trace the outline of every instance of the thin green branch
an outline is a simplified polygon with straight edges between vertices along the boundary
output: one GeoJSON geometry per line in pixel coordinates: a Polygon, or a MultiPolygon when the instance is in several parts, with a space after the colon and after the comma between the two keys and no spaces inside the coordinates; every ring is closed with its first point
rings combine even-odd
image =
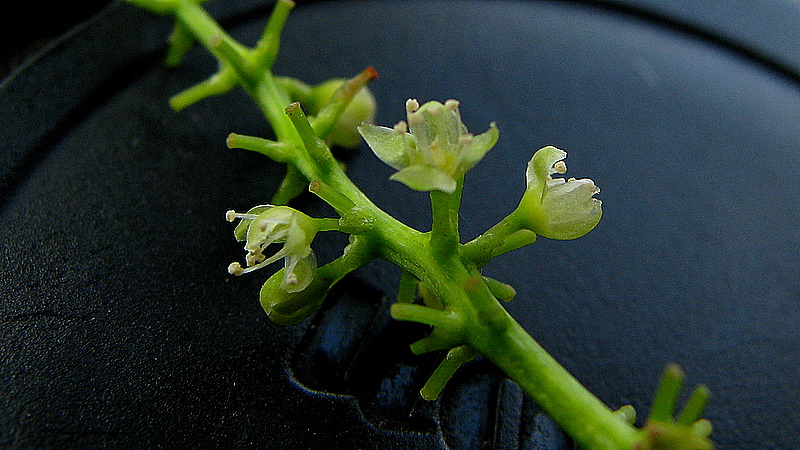
{"type": "Polygon", "coordinates": [[[227,147],[233,149],[244,149],[254,151],[265,155],[276,162],[294,162],[293,157],[297,150],[284,143],[263,138],[231,133],[226,140],[227,147]]]}
{"type": "Polygon", "coordinates": [[[532,231],[522,229],[519,218],[512,213],[485,232],[462,246],[460,251],[462,259],[470,262],[481,268],[495,257],[522,247],[534,243],[537,237],[532,231]]]}
{"type": "Polygon", "coordinates": [[[287,106],[285,111],[298,133],[308,153],[320,175],[320,179],[324,180],[328,177],[324,176],[332,171],[340,170],[338,163],[323,140],[316,134],[298,101],[287,106]]]}
{"type": "Polygon", "coordinates": [[[277,0],[275,6],[261,37],[254,48],[253,55],[253,59],[258,67],[271,67],[278,53],[280,37],[290,11],[294,8],[295,4],[292,0],[277,0]]]}
{"type": "Polygon", "coordinates": [[[703,412],[708,404],[710,397],[710,392],[705,385],[698,385],[685,405],[680,415],[677,420],[677,423],[687,426],[690,426],[700,419],[703,412]]]}
{"type": "Polygon", "coordinates": [[[297,167],[292,164],[288,164],[286,168],[286,172],[278,188],[272,196],[271,203],[275,205],[286,205],[305,191],[308,185],[307,179],[297,167]]]}
{"type": "Polygon", "coordinates": [[[460,367],[464,364],[474,359],[477,355],[474,349],[467,345],[463,345],[451,349],[427,381],[420,391],[421,396],[427,400],[436,400],[446,384],[460,367]]]}
{"type": "Polygon", "coordinates": [[[175,112],[180,111],[196,103],[209,97],[226,93],[233,89],[237,82],[234,70],[229,66],[225,65],[221,70],[207,79],[171,97],[168,102],[175,112]]]}
{"type": "Polygon", "coordinates": [[[682,370],[676,364],[669,364],[665,370],[654,398],[649,419],[664,422],[671,422],[677,399],[683,384],[684,376],[682,370]]]}
{"type": "Polygon", "coordinates": [[[177,66],[182,61],[183,57],[191,48],[195,44],[195,39],[189,31],[183,24],[176,22],[172,33],[169,40],[170,44],[165,60],[165,64],[169,67],[177,66]]]}

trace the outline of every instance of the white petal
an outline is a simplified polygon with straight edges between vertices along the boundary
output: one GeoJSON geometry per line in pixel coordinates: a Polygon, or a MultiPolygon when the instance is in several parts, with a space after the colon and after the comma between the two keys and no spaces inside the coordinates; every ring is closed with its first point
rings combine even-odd
{"type": "Polygon", "coordinates": [[[411,156],[408,154],[410,147],[408,140],[413,140],[413,136],[407,133],[401,133],[394,129],[365,123],[358,127],[359,132],[375,154],[380,160],[392,167],[399,170],[409,165],[411,156]]]}

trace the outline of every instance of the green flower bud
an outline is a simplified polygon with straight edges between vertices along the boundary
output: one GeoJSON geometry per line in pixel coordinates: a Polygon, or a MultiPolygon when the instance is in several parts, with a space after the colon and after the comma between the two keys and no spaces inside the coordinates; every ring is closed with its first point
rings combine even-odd
{"type": "Polygon", "coordinates": [[[272,322],[278,325],[285,326],[295,325],[313,314],[323,302],[330,287],[329,283],[319,277],[312,280],[304,290],[289,292],[284,288],[285,268],[275,273],[265,282],[260,291],[260,304],[272,322]]]}
{"type": "MultiPolygon", "coordinates": [[[[376,101],[373,95],[367,87],[363,87],[352,99],[331,130],[327,137],[329,143],[343,147],[350,148],[358,146],[361,141],[357,128],[362,122],[373,122],[376,105],[376,101]]],[[[344,79],[332,79],[312,88],[307,107],[310,115],[316,115],[329,103],[334,94],[340,86],[348,80],[344,79]]]]}
{"type": "Polygon", "coordinates": [[[379,159],[398,170],[391,178],[419,191],[439,190],[451,194],[457,187],[457,179],[479,162],[498,140],[499,133],[494,123],[490,124],[489,130],[478,136],[471,135],[462,123],[457,100],[447,100],[444,105],[433,100],[420,106],[416,100],[411,99],[406,102],[407,121],[401,121],[392,128],[382,127],[364,123],[357,129],[379,159]]]}
{"type": "Polygon", "coordinates": [[[523,222],[523,227],[547,238],[563,240],[578,238],[586,234],[596,226],[602,215],[601,200],[592,197],[600,191],[591,179],[553,178],[552,175],[556,173],[562,174],[566,172],[566,165],[563,161],[567,153],[549,145],[537,151],[528,164],[526,173],[527,183],[526,191],[515,214],[523,222]]]}

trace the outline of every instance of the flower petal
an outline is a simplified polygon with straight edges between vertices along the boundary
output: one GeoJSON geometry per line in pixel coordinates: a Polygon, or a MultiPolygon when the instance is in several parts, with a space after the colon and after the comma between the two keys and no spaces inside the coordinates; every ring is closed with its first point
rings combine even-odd
{"type": "Polygon", "coordinates": [[[247,232],[245,249],[252,250],[263,247],[275,242],[282,242],[287,237],[289,225],[292,222],[294,215],[298,213],[296,210],[285,206],[276,206],[267,209],[250,222],[247,232]]]}
{"type": "Polygon", "coordinates": [[[547,219],[546,230],[539,234],[552,239],[568,240],[583,236],[593,229],[599,221],[602,215],[602,201],[592,197],[600,191],[591,179],[573,179],[554,185],[547,190],[541,206],[547,219]]]}
{"type": "Polygon", "coordinates": [[[542,197],[550,179],[550,175],[558,171],[553,167],[557,162],[562,160],[568,156],[566,152],[550,145],[538,150],[533,156],[528,164],[526,174],[527,186],[526,191],[538,196],[542,197]]]}
{"type": "Polygon", "coordinates": [[[463,173],[475,166],[496,143],[499,138],[499,131],[495,123],[491,122],[489,130],[477,136],[471,137],[468,143],[464,145],[461,151],[461,156],[459,164],[459,168],[463,173]]]}
{"type": "Polygon", "coordinates": [[[357,129],[375,154],[381,161],[398,170],[408,166],[410,163],[410,155],[408,155],[408,149],[411,143],[407,141],[415,139],[410,134],[390,128],[364,123],[357,129]]]}
{"type": "MultiPolygon", "coordinates": [[[[241,219],[234,229],[234,235],[238,243],[244,241],[247,237],[247,232],[252,219],[241,219]]],[[[247,211],[246,215],[259,215],[268,209],[273,207],[273,205],[261,205],[254,207],[247,211]]]]}
{"type": "Polygon", "coordinates": [[[425,165],[413,165],[400,170],[391,176],[390,179],[401,182],[410,188],[419,191],[424,191],[439,190],[448,193],[454,192],[457,186],[456,181],[448,174],[436,167],[425,165]]]}
{"type": "Polygon", "coordinates": [[[289,227],[284,244],[284,248],[290,253],[300,257],[306,257],[311,251],[310,246],[314,236],[312,233],[309,240],[309,232],[313,226],[309,220],[303,220],[305,217],[298,214],[293,219],[289,227]]]}
{"type": "Polygon", "coordinates": [[[307,255],[303,257],[299,257],[293,254],[289,254],[285,259],[284,275],[281,284],[281,288],[290,293],[300,292],[308,286],[313,280],[317,267],[317,262],[316,257],[313,251],[309,251],[307,255]]]}

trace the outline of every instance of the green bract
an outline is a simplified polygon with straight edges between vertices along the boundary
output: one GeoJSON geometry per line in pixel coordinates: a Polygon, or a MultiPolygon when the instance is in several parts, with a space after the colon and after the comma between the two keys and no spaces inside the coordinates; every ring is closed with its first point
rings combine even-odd
{"type": "Polygon", "coordinates": [[[406,102],[407,122],[401,121],[392,128],[363,124],[358,129],[375,154],[384,162],[398,170],[391,178],[419,191],[439,190],[448,193],[454,192],[459,178],[481,160],[486,153],[494,146],[498,139],[499,133],[495,124],[491,122],[489,130],[478,136],[471,135],[462,123],[457,100],[449,100],[442,104],[432,100],[420,106],[416,100],[410,99],[406,102]]]}
{"type": "Polygon", "coordinates": [[[566,172],[566,166],[563,161],[567,153],[553,146],[548,146],[537,151],[529,162],[526,170],[527,187],[519,206],[517,213],[525,228],[547,238],[563,240],[574,239],[585,235],[596,226],[602,215],[601,200],[592,197],[600,191],[591,179],[553,178],[552,175],[556,173],[562,174],[566,172]]]}

